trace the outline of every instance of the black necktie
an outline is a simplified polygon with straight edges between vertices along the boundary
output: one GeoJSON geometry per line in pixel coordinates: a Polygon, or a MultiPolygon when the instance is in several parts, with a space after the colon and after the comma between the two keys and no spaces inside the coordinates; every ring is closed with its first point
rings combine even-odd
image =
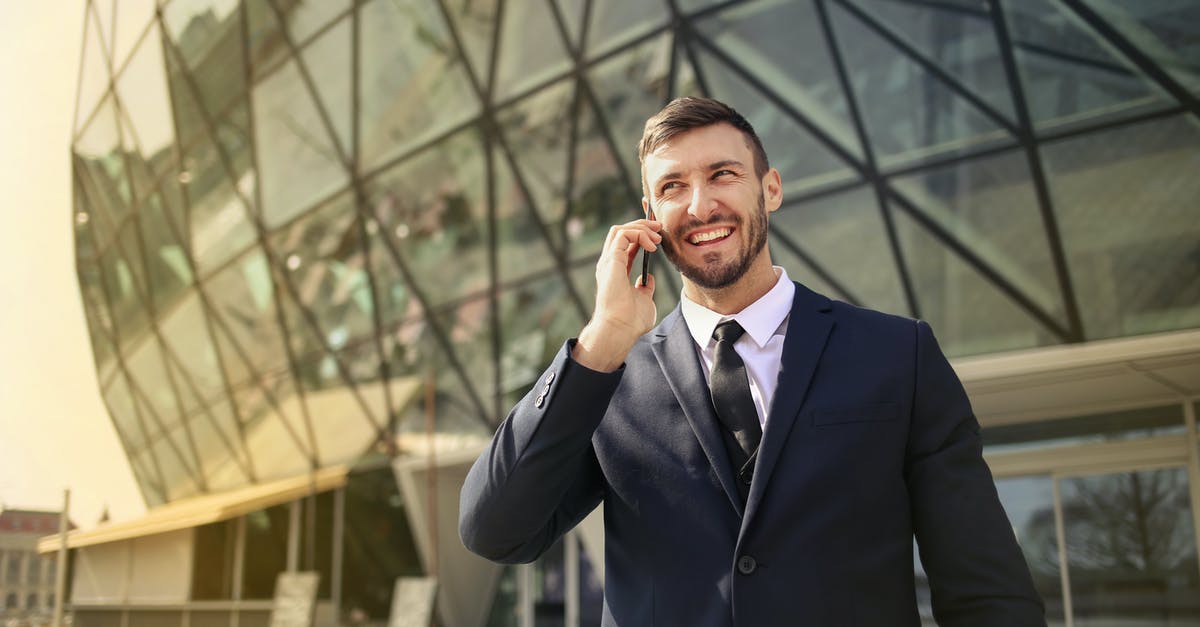
{"type": "MultiPolygon", "coordinates": [[[[727,452],[742,484],[748,486],[753,475],[754,461],[762,434],[760,423],[750,389],[745,364],[734,348],[734,343],[743,335],[744,329],[735,321],[731,320],[717,326],[712,337],[717,340],[710,385],[713,403],[718,417],[722,424],[727,452]]],[[[742,489],[743,501],[748,490],[742,489]]]]}

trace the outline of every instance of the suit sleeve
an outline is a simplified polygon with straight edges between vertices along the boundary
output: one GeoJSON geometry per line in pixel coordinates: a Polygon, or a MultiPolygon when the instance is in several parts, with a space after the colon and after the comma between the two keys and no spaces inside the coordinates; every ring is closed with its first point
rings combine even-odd
{"type": "Polygon", "coordinates": [[[533,561],[596,507],[603,497],[604,483],[591,440],[621,379],[623,367],[612,374],[593,371],[575,362],[570,356],[574,342],[568,340],[531,391],[515,406],[499,427],[489,446],[472,465],[460,494],[459,532],[465,547],[477,554],[495,562],[520,563],[533,561]]]}
{"type": "Polygon", "coordinates": [[[940,627],[1021,627],[1046,626],[1043,605],[1033,585],[1029,570],[999,499],[991,473],[983,459],[979,426],[961,384],[938,346],[930,328],[925,322],[916,322],[916,366],[911,429],[908,444],[906,472],[915,531],[921,559],[929,578],[934,616],[940,627]]]}

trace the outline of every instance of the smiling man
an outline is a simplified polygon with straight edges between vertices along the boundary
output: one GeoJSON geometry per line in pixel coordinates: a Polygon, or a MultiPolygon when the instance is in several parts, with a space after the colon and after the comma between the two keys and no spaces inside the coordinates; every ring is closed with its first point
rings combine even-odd
{"type": "Polygon", "coordinates": [[[467,548],[498,562],[532,562],[600,503],[604,503],[606,568],[604,626],[919,626],[911,545],[915,535],[929,580],[935,617],[942,627],[1018,627],[1045,625],[1041,605],[981,454],[978,426],[965,395],[927,324],[835,302],[789,280],[784,269],[772,265],[767,242],[768,217],[783,202],[781,181],[750,124],[738,112],[715,100],[682,97],[647,121],[640,148],[646,218],[611,227],[596,267],[596,310],[577,338],[568,340],[531,392],[512,410],[469,473],[461,494],[460,532],[467,548]],[[655,328],[654,279],[643,284],[628,277],[638,251],[661,249],[684,278],[680,305],[655,328]]]}

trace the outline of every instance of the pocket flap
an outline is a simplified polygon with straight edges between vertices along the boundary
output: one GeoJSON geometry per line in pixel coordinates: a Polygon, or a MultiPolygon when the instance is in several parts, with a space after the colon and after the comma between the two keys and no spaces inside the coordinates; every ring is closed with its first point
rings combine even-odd
{"type": "Polygon", "coordinates": [[[894,420],[899,414],[898,405],[894,403],[881,403],[856,407],[817,409],[813,410],[813,424],[817,426],[826,425],[863,422],[877,422],[894,420]]]}

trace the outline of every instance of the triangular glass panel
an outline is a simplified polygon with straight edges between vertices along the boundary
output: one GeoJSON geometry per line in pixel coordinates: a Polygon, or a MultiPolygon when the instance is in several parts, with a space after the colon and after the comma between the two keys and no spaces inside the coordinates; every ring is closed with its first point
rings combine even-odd
{"type": "Polygon", "coordinates": [[[179,176],[189,203],[191,246],[200,274],[205,275],[223,266],[229,259],[250,247],[256,238],[256,231],[248,214],[249,209],[244,202],[252,197],[254,184],[254,169],[235,169],[232,175],[238,177],[236,189],[224,161],[226,155],[205,135],[200,136],[198,141],[185,151],[183,158],[184,169],[179,176]]]}
{"type": "MultiPolygon", "coordinates": [[[[526,393],[561,347],[563,339],[577,335],[585,322],[575,307],[569,306],[570,297],[561,275],[554,274],[518,285],[503,292],[498,303],[501,333],[504,341],[504,350],[501,356],[500,391],[503,396],[503,404],[508,407],[526,393]]],[[[594,263],[588,268],[592,284],[587,291],[594,292],[594,263]]]]}
{"type": "Polygon", "coordinates": [[[299,364],[307,402],[311,416],[321,464],[352,463],[372,447],[388,423],[387,399],[391,390],[385,386],[381,377],[379,351],[373,336],[363,338],[332,355],[327,354],[299,364]]]}
{"type": "Polygon", "coordinates": [[[335,148],[309,91],[294,61],[293,60],[254,87],[254,124],[263,218],[268,228],[274,228],[307,209],[318,199],[324,198],[345,185],[348,179],[347,165],[343,155],[335,148]]]}
{"type": "MultiPolygon", "coordinates": [[[[513,156],[517,160],[521,175],[556,246],[561,246],[567,193],[567,173],[574,99],[576,92],[574,80],[558,83],[500,111],[497,116],[500,128],[513,156]]],[[[505,159],[505,151],[498,150],[494,153],[497,159],[505,159]]]]}
{"type": "Polygon", "coordinates": [[[85,24],[79,82],[77,97],[74,129],[76,134],[89,122],[109,87],[110,77],[107,61],[103,50],[98,26],[90,11],[85,11],[85,24]]]}
{"type": "Polygon", "coordinates": [[[563,45],[558,27],[551,12],[542,2],[505,3],[503,28],[500,39],[493,86],[493,101],[503,101],[568,70],[571,65],[571,59],[563,45]]]}
{"type": "MultiPolygon", "coordinates": [[[[318,93],[317,104],[322,108],[329,119],[337,138],[336,146],[347,162],[354,153],[352,130],[353,117],[352,52],[352,21],[343,20],[319,37],[302,51],[302,59],[318,93]]],[[[318,124],[312,127],[313,131],[324,127],[318,124]]],[[[293,108],[289,113],[295,113],[293,108]]]]}
{"type": "Polygon", "coordinates": [[[1011,91],[1004,69],[1001,52],[990,15],[985,12],[975,14],[959,10],[949,10],[882,0],[859,0],[858,5],[884,28],[888,29],[957,80],[1011,123],[1016,124],[1011,91]]]}
{"type": "Polygon", "coordinates": [[[116,67],[116,59],[112,57],[114,45],[115,0],[90,0],[87,7],[92,11],[94,11],[105,50],[113,62],[113,66],[116,67]]]}
{"type": "Polygon", "coordinates": [[[681,13],[688,15],[719,4],[726,0],[676,0],[681,13]]]}
{"type": "Polygon", "coordinates": [[[361,162],[365,170],[378,167],[389,160],[466,122],[481,111],[480,101],[467,76],[461,56],[456,49],[434,2],[426,0],[399,3],[376,0],[360,7],[361,76],[360,80],[361,162]]]}
{"type": "MultiPolygon", "coordinates": [[[[290,32],[294,42],[298,45],[302,44],[311,36],[324,27],[331,21],[345,13],[350,8],[351,0],[323,0],[319,2],[286,2],[276,3],[290,32]]],[[[346,18],[344,22],[349,23],[350,19],[346,18]]]]}
{"type": "Polygon", "coordinates": [[[991,157],[973,159],[891,180],[894,188],[923,213],[952,235],[1045,311],[1059,319],[1066,326],[1063,300],[1058,285],[1049,243],[1028,164],[1022,151],[1016,150],[991,157]]]}
{"type": "Polygon", "coordinates": [[[1043,145],[1041,151],[1060,232],[1086,336],[1088,340],[1200,328],[1200,222],[1197,218],[1200,178],[1196,175],[1200,157],[1200,128],[1194,115],[1185,114],[1095,132],[1043,145]]]}
{"type": "MultiPolygon", "coordinates": [[[[187,387],[198,404],[207,404],[227,393],[214,346],[209,335],[207,322],[204,318],[203,307],[198,297],[190,293],[170,309],[160,319],[159,323],[170,357],[183,370],[188,382],[187,387]]],[[[185,411],[192,412],[193,407],[185,405],[185,411]]]]}
{"type": "Polygon", "coordinates": [[[213,402],[197,416],[193,418],[194,431],[203,464],[208,486],[214,490],[223,490],[242,486],[252,482],[255,478],[239,433],[230,401],[224,397],[213,402]]]}
{"type": "Polygon", "coordinates": [[[903,211],[893,211],[895,228],[913,284],[921,318],[929,321],[938,338],[943,352],[952,357],[982,354],[1057,344],[1062,340],[1032,316],[903,211]]]}
{"type": "Polygon", "coordinates": [[[153,440],[151,444],[151,450],[157,460],[162,472],[168,498],[173,501],[203,493],[203,488],[197,481],[199,475],[185,460],[186,453],[178,446],[177,441],[183,437],[181,429],[177,428],[178,433],[165,434],[153,440]]]}
{"type": "Polygon", "coordinates": [[[102,288],[112,309],[114,326],[117,338],[122,346],[126,347],[140,338],[146,332],[149,312],[135,279],[133,263],[119,253],[119,246],[112,245],[98,259],[102,288]]]}
{"type": "Polygon", "coordinates": [[[230,380],[235,385],[258,374],[287,371],[287,360],[276,309],[277,305],[271,272],[265,255],[259,250],[253,250],[206,281],[202,287],[212,308],[208,313],[214,321],[219,345],[227,333],[232,341],[237,343],[244,358],[233,359],[230,352],[221,346],[221,356],[226,368],[231,369],[230,380]],[[247,359],[251,361],[249,365],[242,363],[247,359]]]}
{"type": "MultiPolygon", "coordinates": [[[[670,95],[667,95],[667,99],[686,96],[703,97],[704,93],[700,81],[700,75],[692,63],[688,47],[678,37],[674,49],[675,76],[670,95]]],[[[693,50],[699,46],[693,43],[693,50]]]]}
{"type": "Polygon", "coordinates": [[[464,294],[488,288],[489,280],[486,172],[482,138],[476,129],[469,128],[384,171],[369,182],[368,197],[382,233],[392,239],[429,302],[435,305],[453,300],[464,294]]]}
{"type": "Polygon", "coordinates": [[[848,293],[840,286],[832,284],[824,278],[830,270],[822,266],[818,268],[810,257],[805,256],[806,252],[802,250],[795,250],[782,240],[777,232],[772,234],[769,240],[773,263],[786,268],[790,279],[797,282],[818,293],[830,298],[856,304],[858,295],[848,293]]]}
{"type": "Polygon", "coordinates": [[[144,426],[149,432],[147,446],[153,451],[169,490],[171,486],[190,482],[194,475],[193,460],[182,433],[178,415],[170,422],[160,415],[145,395],[146,389],[135,385],[131,387],[134,401],[144,426]]]}
{"type": "Polygon", "coordinates": [[[1021,76],[1028,107],[1035,126],[1040,132],[1061,130],[1084,124],[1093,125],[1115,118],[1128,117],[1143,111],[1177,104],[1174,100],[1154,87],[1149,79],[1127,61],[1116,54],[1103,38],[1069,14],[1067,10],[1045,0],[1028,0],[1008,5],[1005,17],[1011,30],[1016,60],[1021,76]]]}
{"type": "Polygon", "coordinates": [[[188,296],[187,288],[192,286],[194,278],[186,255],[159,202],[159,195],[151,196],[136,216],[141,224],[140,233],[144,251],[149,290],[155,310],[160,313],[160,319],[169,313],[173,304],[182,297],[188,296]]]}
{"type": "Polygon", "coordinates": [[[585,8],[588,0],[554,0],[556,7],[562,18],[565,24],[568,35],[570,39],[570,46],[574,48],[578,48],[585,19],[585,8]]]}
{"type": "MultiPolygon", "coordinates": [[[[782,234],[828,273],[854,299],[855,304],[902,315],[910,314],[884,220],[873,189],[864,185],[850,190],[779,209],[770,216],[770,224],[773,230],[782,234]]],[[[780,246],[772,243],[771,253],[778,255],[780,246]]],[[[782,248],[791,248],[781,242],[782,248]]]]}
{"type": "Polygon", "coordinates": [[[129,456],[133,473],[148,507],[154,507],[165,504],[167,500],[167,493],[161,482],[161,474],[157,469],[157,465],[148,449],[129,456]]]}
{"type": "MultiPolygon", "coordinates": [[[[118,67],[122,66],[132,50],[146,33],[147,27],[152,25],[157,29],[158,22],[155,18],[156,0],[120,0],[116,3],[115,40],[114,66],[118,67]]],[[[159,46],[159,40],[157,34],[148,37],[154,47],[159,46]]],[[[162,52],[159,48],[157,54],[161,57],[162,52]]]]}
{"type": "MultiPolygon", "coordinates": [[[[811,2],[786,2],[782,3],[751,3],[731,7],[695,23],[698,32],[725,55],[734,59],[762,84],[768,86],[783,101],[802,114],[832,142],[855,157],[861,157],[863,153],[830,53],[826,36],[811,2]],[[779,36],[764,36],[764,33],[779,33],[779,36]]],[[[701,60],[700,72],[709,73],[712,61],[701,60]]],[[[715,98],[729,98],[732,94],[714,93],[715,98]]],[[[699,53],[705,47],[693,42],[693,48],[699,53]]],[[[773,158],[784,157],[770,153],[773,158]]]]}
{"type": "MultiPolygon", "coordinates": [[[[453,53],[460,57],[465,56],[474,75],[481,84],[486,84],[493,47],[493,34],[499,3],[495,0],[473,0],[466,2],[453,2],[445,4],[446,12],[457,34],[457,41],[462,43],[463,51],[453,53]]],[[[506,3],[505,12],[523,11],[522,6],[534,6],[534,3],[506,3]]],[[[546,35],[537,39],[548,38],[552,31],[528,30],[527,32],[540,32],[546,35]]],[[[548,13],[545,7],[538,3],[537,8],[541,13],[548,13]]],[[[455,40],[451,38],[449,42],[452,46],[455,40]]]]}
{"type": "Polygon", "coordinates": [[[164,47],[163,56],[167,72],[166,76],[173,114],[173,122],[177,132],[177,140],[181,147],[189,147],[196,137],[207,132],[207,128],[200,107],[197,103],[193,87],[189,80],[185,69],[178,57],[170,48],[171,44],[166,34],[160,31],[160,45],[164,47]]]}
{"type": "Polygon", "coordinates": [[[858,179],[858,173],[825,143],[798,122],[788,113],[774,106],[746,81],[740,74],[706,53],[700,53],[700,64],[714,97],[737,109],[753,126],[767,154],[771,166],[779,170],[784,184],[785,199],[789,194],[796,194],[858,179]]]}
{"type": "MultiPolygon", "coordinates": [[[[364,256],[364,248],[353,195],[346,192],[325,206],[297,220],[272,236],[269,242],[275,259],[284,265],[276,269],[279,280],[290,285],[289,294],[294,292],[321,326],[326,340],[335,350],[351,342],[374,335],[373,304],[370,281],[364,256]]],[[[292,337],[296,356],[305,355],[305,347],[298,345],[297,337],[292,337]]]]}
{"type": "Polygon", "coordinates": [[[147,436],[135,409],[133,397],[127,384],[125,375],[122,370],[108,385],[102,392],[110,417],[121,441],[129,454],[142,449],[146,445],[147,436]]]}
{"type": "Polygon", "coordinates": [[[77,172],[82,165],[87,176],[86,183],[93,192],[94,206],[103,210],[102,215],[92,217],[108,220],[107,225],[113,231],[132,207],[133,197],[124,157],[115,101],[110,95],[101,103],[96,115],[74,145],[77,172]]]}
{"type": "Polygon", "coordinates": [[[666,26],[671,18],[666,2],[658,1],[626,3],[603,2],[591,2],[590,22],[586,35],[588,56],[627,45],[638,38],[666,26]]]}
{"type": "Polygon", "coordinates": [[[135,215],[141,210],[148,197],[152,194],[158,182],[148,163],[143,159],[138,146],[138,141],[126,111],[119,107],[118,112],[120,127],[121,142],[124,147],[123,155],[127,165],[126,169],[131,183],[132,200],[129,205],[135,215]]]}
{"type": "Polygon", "coordinates": [[[243,97],[246,87],[245,80],[240,3],[223,0],[205,0],[196,2],[170,2],[163,7],[163,19],[170,48],[168,56],[180,56],[184,70],[189,73],[199,92],[200,104],[207,109],[210,119],[218,117],[233,99],[243,97]]]}
{"type": "MultiPolygon", "coordinates": [[[[291,49],[270,2],[245,2],[248,39],[248,53],[252,72],[256,78],[260,78],[278,67],[280,61],[290,56],[291,49]]],[[[293,4],[306,6],[313,3],[303,2],[293,4]]]]}
{"type": "Polygon", "coordinates": [[[542,207],[537,197],[538,193],[529,182],[529,194],[523,189],[513,171],[512,166],[502,151],[495,148],[493,155],[496,240],[497,244],[496,263],[496,273],[501,284],[526,276],[552,270],[557,264],[554,234],[557,230],[553,217],[556,213],[561,221],[563,203],[560,197],[551,207],[542,207]]]}
{"type": "Polygon", "coordinates": [[[247,448],[252,458],[251,467],[257,479],[262,481],[298,475],[310,470],[316,461],[310,430],[305,420],[304,400],[296,394],[293,381],[290,376],[283,376],[271,382],[235,387],[233,398],[243,420],[242,429],[247,448]],[[271,396],[267,396],[267,388],[272,389],[271,396]]]}
{"type": "Polygon", "coordinates": [[[175,382],[170,379],[166,363],[163,358],[157,339],[152,336],[148,336],[127,352],[126,364],[130,377],[135,384],[135,398],[139,396],[136,389],[141,389],[141,399],[146,402],[150,410],[149,414],[143,413],[153,431],[168,430],[179,424],[182,418],[182,411],[175,393],[175,382]]]}
{"type": "Polygon", "coordinates": [[[673,36],[668,33],[647,41],[591,68],[589,74],[591,88],[599,103],[629,180],[635,185],[640,181],[640,167],[637,156],[637,146],[642,134],[645,120],[661,108],[670,91],[669,81],[673,36]]]}
{"type": "Polygon", "coordinates": [[[1200,41],[1195,26],[1200,20],[1200,3],[1184,0],[1160,0],[1133,4],[1104,2],[1089,2],[1088,6],[1183,86],[1193,91],[1200,90],[1200,41]]]}
{"type": "MultiPolygon", "coordinates": [[[[167,74],[160,45],[161,38],[156,21],[152,26],[148,35],[117,79],[115,87],[128,123],[132,128],[139,156],[156,178],[175,167],[175,136],[169,90],[167,84],[167,74]]],[[[134,143],[126,147],[134,150],[134,143]]]]}
{"type": "Polygon", "coordinates": [[[112,216],[117,211],[112,205],[122,201],[109,198],[116,195],[115,190],[111,190],[104,180],[94,175],[93,169],[98,164],[90,164],[76,154],[73,160],[73,179],[78,210],[75,217],[77,254],[79,259],[87,259],[94,262],[98,257],[111,243],[115,236],[115,229],[112,216]]]}
{"type": "Polygon", "coordinates": [[[394,242],[403,240],[402,234],[408,234],[408,224],[398,224],[393,227],[395,240],[387,238],[382,234],[378,223],[373,217],[366,222],[366,230],[368,235],[369,267],[376,286],[376,300],[375,305],[379,311],[379,316],[385,335],[391,325],[405,319],[419,319],[422,315],[419,303],[415,298],[393,256],[393,251],[398,250],[394,242]]]}
{"type": "Polygon", "coordinates": [[[910,59],[851,14],[837,7],[831,7],[830,13],[838,41],[872,148],[881,166],[897,166],[933,156],[955,155],[1000,142],[1011,143],[1012,139],[1002,128],[932,74],[910,59]]]}
{"type": "MultiPolygon", "coordinates": [[[[493,415],[491,399],[481,396],[491,384],[491,375],[487,374],[478,380],[481,388],[469,389],[460,374],[447,365],[449,359],[438,347],[437,353],[425,356],[424,363],[434,363],[443,365],[434,370],[433,393],[422,390],[420,398],[414,399],[406,405],[404,413],[399,418],[396,437],[401,453],[420,454],[429,450],[429,437],[430,431],[443,437],[448,444],[456,441],[468,442],[479,436],[487,438],[493,430],[489,425],[498,424],[502,416],[493,415]]],[[[429,369],[423,369],[417,373],[423,385],[429,385],[429,369]]],[[[490,358],[485,366],[490,366],[490,358]]]]}

